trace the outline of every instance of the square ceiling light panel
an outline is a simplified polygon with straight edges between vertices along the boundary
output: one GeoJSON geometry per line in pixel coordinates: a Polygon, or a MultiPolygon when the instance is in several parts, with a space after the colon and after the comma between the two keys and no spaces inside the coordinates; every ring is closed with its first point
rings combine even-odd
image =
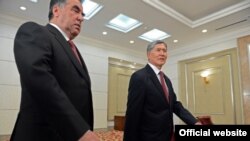
{"type": "Polygon", "coordinates": [[[110,20],[108,24],[106,24],[107,27],[120,31],[126,33],[140,26],[141,24],[142,26],[142,23],[135,19],[129,17],[123,14],[120,14],[114,18],[111,20],[110,20]]]}
{"type": "Polygon", "coordinates": [[[167,33],[163,31],[156,29],[152,29],[154,30],[151,30],[139,36],[139,38],[140,38],[147,41],[151,42],[157,40],[162,40],[167,38],[171,36],[172,35],[170,35],[167,33]]]}
{"type": "Polygon", "coordinates": [[[103,6],[93,1],[89,0],[85,0],[82,5],[83,5],[84,9],[84,13],[85,13],[84,19],[89,20],[91,18],[102,9],[103,6]]]}

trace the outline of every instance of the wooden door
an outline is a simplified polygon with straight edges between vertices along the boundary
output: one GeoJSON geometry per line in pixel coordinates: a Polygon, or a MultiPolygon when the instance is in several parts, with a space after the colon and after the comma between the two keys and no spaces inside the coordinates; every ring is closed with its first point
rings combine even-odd
{"type": "Polygon", "coordinates": [[[250,35],[246,36],[245,36],[238,39],[239,58],[240,60],[241,76],[242,88],[244,104],[244,114],[245,124],[250,124],[250,35]]]}

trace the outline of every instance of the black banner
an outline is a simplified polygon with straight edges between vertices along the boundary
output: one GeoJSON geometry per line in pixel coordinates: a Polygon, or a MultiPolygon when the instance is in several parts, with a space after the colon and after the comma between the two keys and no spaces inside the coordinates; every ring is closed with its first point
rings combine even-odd
{"type": "Polygon", "coordinates": [[[213,138],[226,139],[230,139],[230,137],[233,137],[233,139],[239,139],[239,141],[244,141],[248,140],[249,141],[250,133],[250,125],[175,125],[175,141],[182,141],[185,139],[199,139],[203,138],[203,139],[211,137],[213,138]]]}

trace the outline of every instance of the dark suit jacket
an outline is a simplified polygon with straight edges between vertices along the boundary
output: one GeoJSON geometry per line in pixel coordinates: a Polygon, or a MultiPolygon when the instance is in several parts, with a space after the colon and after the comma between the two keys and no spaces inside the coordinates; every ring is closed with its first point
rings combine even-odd
{"type": "Polygon", "coordinates": [[[187,111],[177,99],[170,80],[165,76],[166,83],[169,89],[169,95],[170,103],[166,99],[160,82],[152,68],[148,64],[144,68],[132,74],[129,85],[129,90],[127,106],[125,126],[124,133],[124,141],[170,141],[170,135],[173,128],[173,112],[184,121],[188,124],[194,124],[198,120],[188,111],[187,111]]]}
{"type": "Polygon", "coordinates": [[[61,140],[66,141],[76,141],[88,130],[93,128],[93,112],[91,88],[90,80],[86,66],[81,66],[71,50],[70,46],[62,35],[57,29],[50,25],[42,26],[32,22],[29,22],[22,25],[17,32],[14,43],[14,53],[17,66],[20,76],[22,90],[20,110],[11,139],[13,141],[57,141],[61,140]]]}

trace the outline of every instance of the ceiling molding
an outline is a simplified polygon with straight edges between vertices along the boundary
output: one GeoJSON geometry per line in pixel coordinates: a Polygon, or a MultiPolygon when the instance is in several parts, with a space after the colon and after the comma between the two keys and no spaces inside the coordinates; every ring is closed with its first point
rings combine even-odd
{"type": "Polygon", "coordinates": [[[204,17],[193,21],[180,13],[176,11],[170,7],[159,0],[141,0],[148,4],[152,6],[170,16],[181,22],[186,25],[192,28],[194,28],[207,23],[215,20],[229,15],[242,10],[250,7],[250,0],[246,0],[244,1],[219,11],[204,17]]]}
{"type": "MultiPolygon", "coordinates": [[[[169,51],[169,55],[170,54],[174,56],[179,55],[183,56],[183,54],[187,54],[189,52],[194,52],[197,50],[201,50],[207,48],[211,48],[211,47],[225,43],[226,43],[231,40],[233,40],[234,43],[232,45],[230,42],[229,46],[233,47],[237,47],[238,46],[234,44],[238,44],[237,43],[236,39],[245,36],[250,35],[250,27],[245,27],[247,28],[240,29],[233,32],[217,36],[215,36],[206,40],[202,40],[198,42],[192,43],[181,47],[172,51],[169,51]]],[[[219,47],[217,51],[219,50],[223,50],[227,48],[228,46],[229,45],[225,45],[226,48],[223,48],[223,44],[221,47],[219,47]]],[[[176,58],[172,58],[169,60],[174,59],[176,58]]],[[[204,52],[205,54],[208,52],[204,52]]]]}

